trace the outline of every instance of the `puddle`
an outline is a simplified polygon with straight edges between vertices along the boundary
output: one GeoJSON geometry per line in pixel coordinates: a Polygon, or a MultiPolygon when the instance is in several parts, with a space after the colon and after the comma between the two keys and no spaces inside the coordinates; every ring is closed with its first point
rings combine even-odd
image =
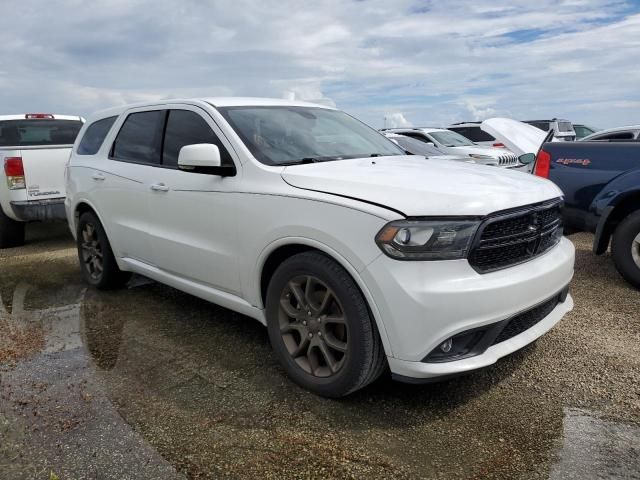
{"type": "Polygon", "coordinates": [[[563,445],[558,454],[559,460],[551,468],[550,480],[577,480],[616,479],[640,479],[640,427],[632,425],[615,422],[601,418],[594,412],[580,409],[566,409],[563,424],[563,445]]]}
{"type": "MultiPolygon", "coordinates": [[[[596,373],[617,367],[612,358],[602,360],[579,349],[580,363],[557,357],[553,350],[567,335],[553,334],[490,368],[465,377],[426,386],[403,385],[386,378],[343,400],[322,399],[292,385],[273,358],[265,329],[255,321],[164,286],[136,277],[128,289],[110,292],[90,290],[80,281],[75,257],[16,265],[0,276],[0,352],[10,343],[7,333],[21,331],[34,333],[33,342],[22,341],[23,351],[0,363],[0,466],[14,477],[48,478],[49,469],[64,478],[264,478],[333,477],[418,478],[637,478],[640,474],[638,421],[638,395],[615,387],[616,378],[597,377],[596,373]],[[592,385],[573,381],[582,377],[594,379],[592,385]],[[607,392],[620,392],[614,400],[607,392]],[[607,416],[589,413],[603,410],[607,416]]],[[[622,358],[626,365],[638,360],[622,358]]]]}

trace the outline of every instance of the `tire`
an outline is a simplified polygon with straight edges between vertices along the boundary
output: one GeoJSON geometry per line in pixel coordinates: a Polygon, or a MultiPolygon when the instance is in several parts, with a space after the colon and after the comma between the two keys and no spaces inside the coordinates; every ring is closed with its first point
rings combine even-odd
{"type": "Polygon", "coordinates": [[[119,269],[103,227],[96,215],[92,212],[85,212],[80,216],[77,229],[77,244],[78,256],[82,272],[87,283],[99,289],[106,290],[118,288],[124,286],[131,276],[130,272],[124,272],[119,269]]]}
{"type": "Polygon", "coordinates": [[[0,207],[0,247],[1,249],[20,246],[24,245],[25,239],[25,223],[13,220],[4,213],[0,207]]]}
{"type": "Polygon", "coordinates": [[[382,343],[364,297],[350,275],[335,261],[320,252],[304,252],[288,258],[275,271],[267,288],[266,311],[268,332],[272,346],[281,365],[292,379],[301,386],[321,396],[336,398],[345,396],[369,384],[382,374],[387,365],[382,343]]]}
{"type": "Polygon", "coordinates": [[[615,230],[612,243],[612,255],[614,263],[618,271],[624,279],[637,289],[640,289],[640,211],[636,211],[621,221],[615,230]]]}

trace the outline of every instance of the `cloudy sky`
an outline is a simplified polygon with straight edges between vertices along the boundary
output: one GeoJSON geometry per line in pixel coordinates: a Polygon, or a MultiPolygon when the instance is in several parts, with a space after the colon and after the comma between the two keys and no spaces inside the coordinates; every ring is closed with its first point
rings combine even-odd
{"type": "Polygon", "coordinates": [[[291,97],[334,104],[376,127],[396,125],[443,125],[456,121],[481,119],[496,115],[524,119],[556,116],[600,127],[640,123],[640,1],[596,0],[512,0],[438,1],[416,0],[168,0],[48,1],[2,0],[0,20],[0,113],[47,112],[88,114],[97,109],[135,101],[190,96],[258,96],[291,97]]]}

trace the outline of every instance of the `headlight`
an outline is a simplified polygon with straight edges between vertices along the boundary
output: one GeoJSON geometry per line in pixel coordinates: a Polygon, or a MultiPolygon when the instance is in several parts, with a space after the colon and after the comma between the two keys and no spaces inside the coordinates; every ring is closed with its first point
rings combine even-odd
{"type": "Polygon", "coordinates": [[[475,219],[462,219],[458,220],[405,220],[389,222],[376,236],[376,242],[383,252],[394,259],[411,260],[440,260],[465,258],[480,221],[475,219]]]}

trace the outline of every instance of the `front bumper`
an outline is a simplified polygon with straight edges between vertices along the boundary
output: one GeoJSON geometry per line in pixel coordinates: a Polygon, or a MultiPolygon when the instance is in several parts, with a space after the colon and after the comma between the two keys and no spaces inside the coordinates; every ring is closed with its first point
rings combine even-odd
{"type": "Polygon", "coordinates": [[[529,262],[487,274],[479,274],[471,268],[467,260],[428,262],[400,262],[381,255],[362,272],[362,277],[372,294],[390,344],[389,363],[392,373],[400,376],[423,379],[460,373],[492,364],[500,358],[521,348],[545,333],[573,308],[573,299],[569,296],[533,327],[507,340],[492,346],[479,355],[440,363],[427,363],[422,361],[429,353],[448,338],[465,331],[504,321],[547,300],[565,288],[572,279],[574,263],[574,246],[564,237],[557,246],[529,262]]]}
{"type": "Polygon", "coordinates": [[[14,201],[10,202],[11,207],[16,217],[21,221],[27,222],[32,221],[41,221],[66,220],[66,215],[64,203],[65,198],[53,198],[55,199],[24,201],[14,201]]]}

